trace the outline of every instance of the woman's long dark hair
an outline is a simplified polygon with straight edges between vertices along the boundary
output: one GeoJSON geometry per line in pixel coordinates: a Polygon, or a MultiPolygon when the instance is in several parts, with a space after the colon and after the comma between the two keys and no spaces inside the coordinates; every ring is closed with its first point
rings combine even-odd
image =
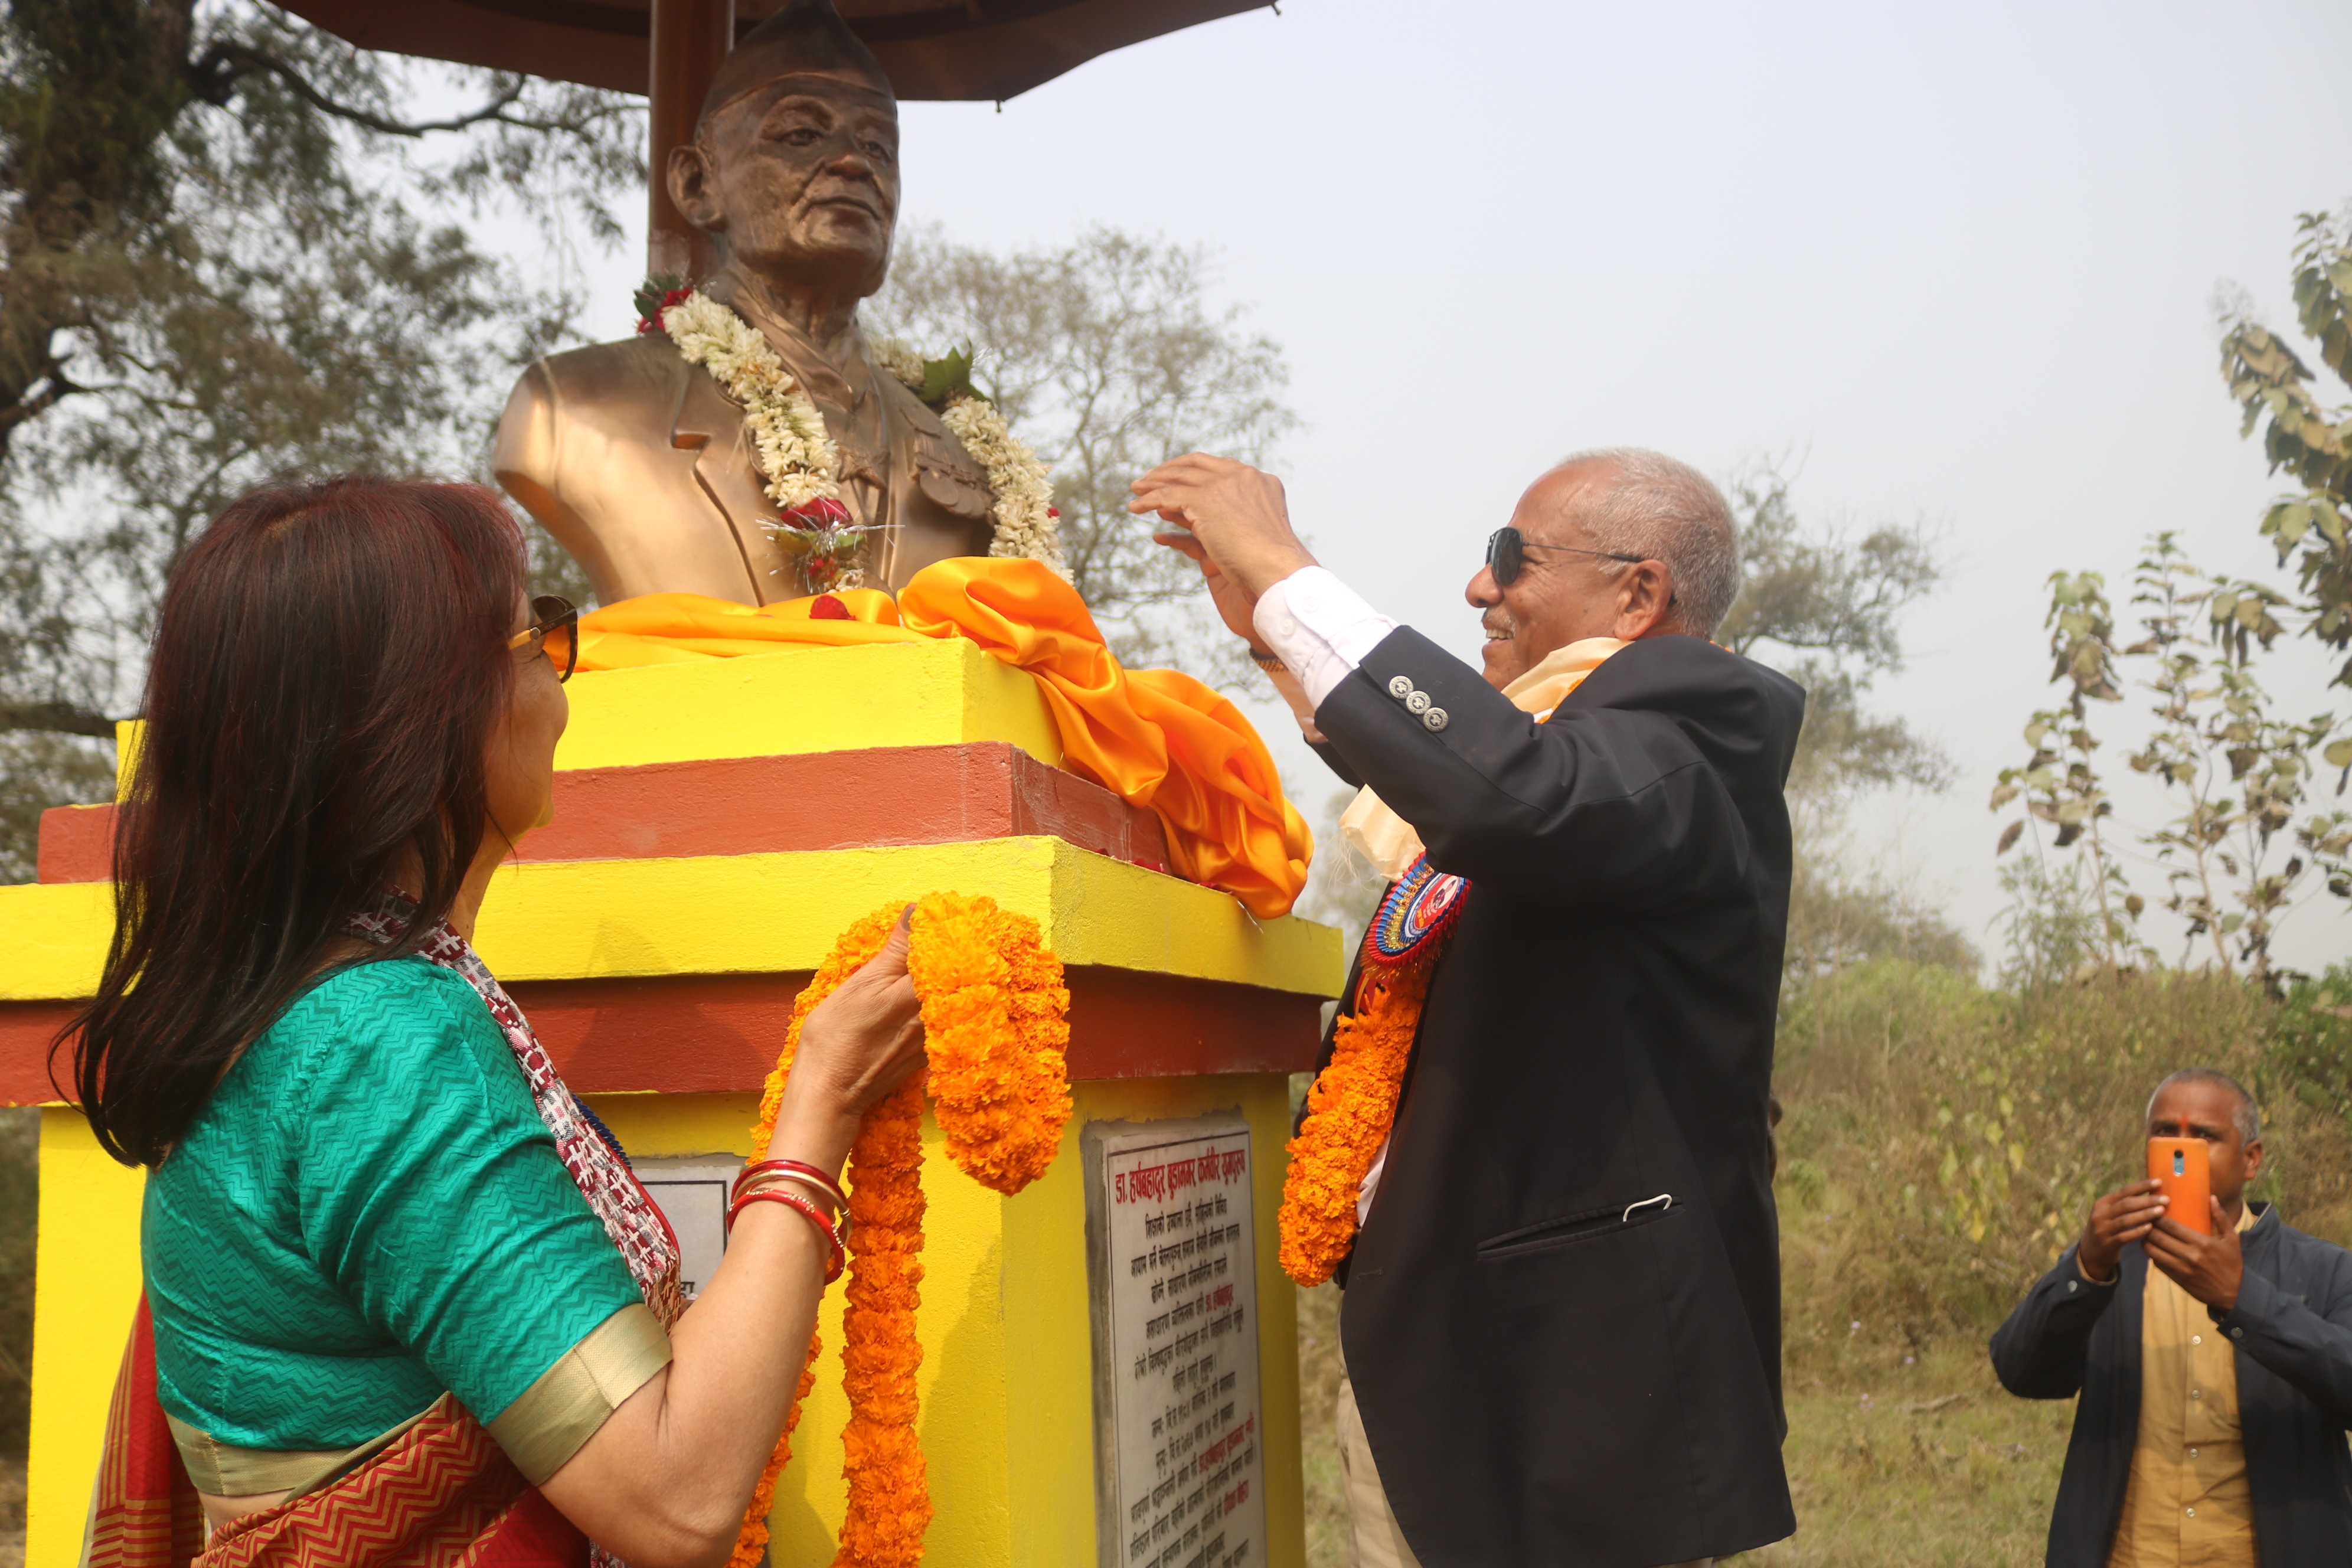
{"type": "Polygon", "coordinates": [[[495,495],[470,485],[352,479],[251,492],[231,505],[187,551],[164,593],[147,685],[143,727],[113,846],[117,924],[95,999],[75,1024],[74,1085],[99,1142],[124,1163],[155,1164],[185,1131],[240,1050],[268,1027],[331,953],[348,915],[373,906],[407,854],[422,866],[412,942],[450,909],[488,823],[486,749],[511,694],[515,663],[504,647],[524,579],[519,530],[495,495]]]}

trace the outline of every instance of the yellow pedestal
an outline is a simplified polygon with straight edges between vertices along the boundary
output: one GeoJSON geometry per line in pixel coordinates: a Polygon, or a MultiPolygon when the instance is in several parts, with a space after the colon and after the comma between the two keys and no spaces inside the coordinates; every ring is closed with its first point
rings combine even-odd
{"type": "MultiPolygon", "coordinates": [[[[884,902],[937,890],[983,893],[1036,919],[1071,973],[1075,1114],[1054,1167],[1021,1195],[999,1197],[956,1172],[926,1119],[927,1274],[919,1313],[921,1429],[934,1506],[929,1560],[959,1568],[1077,1568],[1097,1563],[1095,1395],[1079,1135],[1087,1121],[1148,1121],[1239,1110],[1251,1128],[1267,1563],[1297,1568],[1303,1555],[1293,1296],[1277,1266],[1276,1216],[1288,1116],[1286,1073],[1311,1058],[1315,1008],[1343,977],[1338,933],[1297,921],[1255,921],[1229,898],[1086,847],[1095,830],[1042,820],[1013,837],[822,847],[747,848],[731,816],[778,816],[782,844],[825,802],[804,795],[716,811],[706,854],[673,833],[652,858],[628,852],[646,833],[565,837],[579,858],[527,862],[500,874],[482,913],[478,945],[535,1021],[560,1065],[635,1157],[743,1156],[763,1070],[799,984],[847,921],[884,902]]],[[[575,678],[558,792],[648,782],[643,794],[666,829],[696,812],[696,789],[740,788],[745,775],[697,773],[711,759],[802,758],[856,747],[864,773],[967,747],[1056,762],[1059,749],[1033,683],[962,644],[793,652],[575,678]]],[[[59,1106],[44,1113],[27,1562],[68,1564],[78,1551],[110,1388],[137,1290],[139,1177],[100,1152],[79,1112],[59,1106]]],[[[111,912],[104,883],[63,881],[0,890],[0,1093],[33,1100],[30,1053],[95,978],[111,912]]],[[[772,1517],[777,1564],[830,1563],[842,1517],[839,1291],[820,1315],[826,1351],[772,1517]]]]}

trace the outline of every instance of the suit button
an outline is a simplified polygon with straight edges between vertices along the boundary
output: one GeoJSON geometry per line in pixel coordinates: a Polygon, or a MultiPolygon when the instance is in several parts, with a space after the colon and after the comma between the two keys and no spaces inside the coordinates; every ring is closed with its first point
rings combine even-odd
{"type": "Polygon", "coordinates": [[[2202,1393],[2201,1389],[2192,1389],[2190,1392],[2190,1399],[2197,1401],[2201,1401],[2202,1396],[2202,1393]]]}
{"type": "Polygon", "coordinates": [[[1426,712],[1432,706],[1432,700],[1424,691],[1413,690],[1405,699],[1405,705],[1409,711],[1418,716],[1426,712]]]}
{"type": "Polygon", "coordinates": [[[1412,693],[1414,689],[1410,679],[1402,674],[1392,678],[1388,683],[1387,689],[1391,696],[1401,700],[1408,699],[1412,693]]]}
{"type": "Polygon", "coordinates": [[[1443,731],[1450,721],[1448,712],[1441,707],[1432,707],[1421,716],[1425,726],[1432,732],[1443,731]]]}
{"type": "Polygon", "coordinates": [[[2234,1327],[2230,1331],[2231,1337],[2234,1340],[2242,1341],[2243,1337],[2243,1327],[2234,1327]]]}

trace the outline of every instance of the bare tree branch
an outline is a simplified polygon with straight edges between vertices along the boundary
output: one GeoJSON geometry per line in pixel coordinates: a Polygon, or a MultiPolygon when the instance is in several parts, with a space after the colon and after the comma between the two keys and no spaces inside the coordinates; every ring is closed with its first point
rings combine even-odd
{"type": "Polygon", "coordinates": [[[400,121],[331,99],[310,85],[292,66],[265,52],[237,42],[224,41],[214,45],[188,68],[191,92],[202,100],[218,107],[226,105],[238,81],[250,75],[266,72],[278,78],[299,99],[319,111],[381,133],[415,138],[432,133],[457,131],[493,121],[532,130],[566,129],[556,124],[508,115],[505,111],[522,97],[527,83],[519,78],[480,108],[447,119],[427,121],[400,121]]]}
{"type": "Polygon", "coordinates": [[[66,396],[87,389],[76,384],[54,363],[36,380],[38,389],[0,408],[0,451],[5,451],[7,434],[17,426],[36,418],[66,396]]]}
{"type": "Polygon", "coordinates": [[[111,740],[115,737],[116,721],[94,710],[66,701],[0,701],[0,731],[29,731],[72,734],[111,740]]]}

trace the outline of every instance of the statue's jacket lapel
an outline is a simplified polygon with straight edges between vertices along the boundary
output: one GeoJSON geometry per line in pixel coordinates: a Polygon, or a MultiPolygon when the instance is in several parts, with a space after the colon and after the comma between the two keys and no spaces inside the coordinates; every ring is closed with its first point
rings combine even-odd
{"type": "Polygon", "coordinates": [[[694,473],[700,489],[735,538],[757,604],[794,597],[803,592],[798,571],[767,531],[779,517],[752,458],[750,433],[741,410],[707,372],[697,366],[684,365],[683,384],[672,422],[671,443],[677,448],[696,451],[694,473]]]}
{"type": "Polygon", "coordinates": [[[994,503],[985,473],[946,428],[937,414],[895,376],[877,376],[892,427],[891,456],[894,489],[901,496],[919,492],[929,501],[962,521],[976,522],[988,517],[994,503]]]}

